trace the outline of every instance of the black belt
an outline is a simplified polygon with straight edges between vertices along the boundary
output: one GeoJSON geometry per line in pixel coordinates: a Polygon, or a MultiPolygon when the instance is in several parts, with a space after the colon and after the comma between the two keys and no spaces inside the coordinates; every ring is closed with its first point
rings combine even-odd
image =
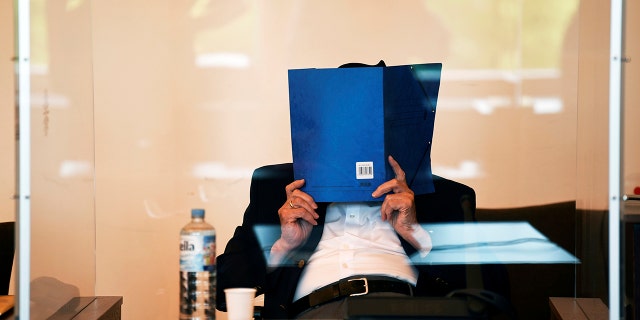
{"type": "Polygon", "coordinates": [[[403,294],[413,296],[414,287],[410,284],[406,282],[392,278],[382,277],[354,277],[341,280],[316,290],[294,302],[291,307],[291,315],[295,316],[308,309],[316,307],[325,303],[351,296],[365,295],[370,293],[381,292],[386,292],[403,294]]]}

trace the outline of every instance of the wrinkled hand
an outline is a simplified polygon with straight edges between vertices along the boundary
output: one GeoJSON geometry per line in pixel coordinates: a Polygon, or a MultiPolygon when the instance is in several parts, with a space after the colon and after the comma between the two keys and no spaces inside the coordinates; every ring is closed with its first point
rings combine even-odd
{"type": "Polygon", "coordinates": [[[412,233],[417,223],[416,211],[414,199],[414,193],[408,186],[404,172],[392,156],[388,156],[388,160],[395,174],[395,178],[381,184],[372,194],[373,198],[378,198],[386,194],[381,207],[381,217],[383,221],[389,221],[397,233],[404,238],[408,240],[412,237],[412,233]]]}
{"type": "Polygon", "coordinates": [[[299,189],[304,185],[305,180],[297,180],[286,186],[287,201],[281,207],[278,211],[281,227],[281,237],[276,243],[277,249],[286,252],[296,248],[304,243],[308,238],[311,232],[312,227],[317,224],[318,215],[315,210],[318,207],[313,198],[308,194],[299,189]]]}

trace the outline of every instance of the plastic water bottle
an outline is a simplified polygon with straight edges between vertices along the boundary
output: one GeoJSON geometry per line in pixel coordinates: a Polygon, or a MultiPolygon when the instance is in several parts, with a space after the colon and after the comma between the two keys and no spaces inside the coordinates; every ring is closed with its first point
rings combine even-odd
{"type": "Polygon", "coordinates": [[[191,209],[191,221],[181,229],[180,236],[180,320],[204,320],[215,319],[216,270],[216,252],[215,243],[216,233],[214,227],[204,221],[205,209],[191,209]]]}

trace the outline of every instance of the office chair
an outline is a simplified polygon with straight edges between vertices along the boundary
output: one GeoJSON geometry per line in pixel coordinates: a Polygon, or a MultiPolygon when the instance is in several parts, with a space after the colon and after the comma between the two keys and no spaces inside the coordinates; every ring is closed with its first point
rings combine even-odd
{"type": "Polygon", "coordinates": [[[0,225],[0,295],[7,295],[9,291],[11,277],[15,250],[15,222],[2,222],[0,225]]]}

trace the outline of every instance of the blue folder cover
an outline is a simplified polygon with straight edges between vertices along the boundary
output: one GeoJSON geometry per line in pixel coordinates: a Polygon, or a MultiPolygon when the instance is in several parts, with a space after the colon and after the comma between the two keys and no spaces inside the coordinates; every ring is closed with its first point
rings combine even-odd
{"type": "Polygon", "coordinates": [[[310,194],[318,202],[338,202],[381,201],[371,197],[371,193],[381,184],[395,177],[394,173],[387,160],[387,155],[392,155],[404,170],[410,187],[417,194],[434,192],[431,172],[430,153],[442,64],[438,63],[381,67],[340,68],[322,69],[294,69],[288,71],[292,148],[295,179],[305,178],[306,182],[302,190],[310,194]]]}

